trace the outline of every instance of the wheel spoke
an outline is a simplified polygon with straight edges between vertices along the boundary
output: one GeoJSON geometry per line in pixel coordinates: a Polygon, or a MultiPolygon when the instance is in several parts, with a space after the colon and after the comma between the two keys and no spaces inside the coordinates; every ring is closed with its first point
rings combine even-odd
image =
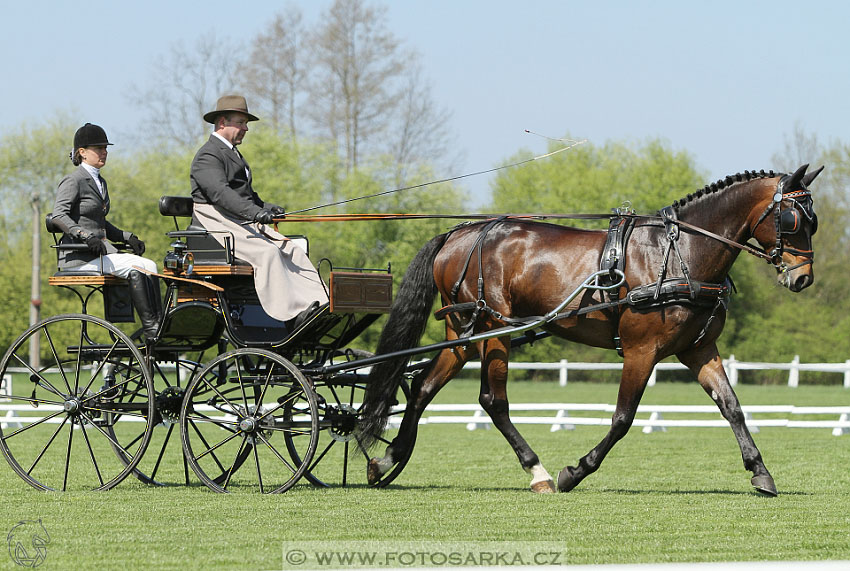
{"type": "Polygon", "coordinates": [[[47,416],[43,417],[38,420],[20,428],[9,434],[2,437],[2,440],[6,441],[16,435],[22,433],[43,423],[62,414],[66,414],[64,410],[61,410],[47,416]]]}
{"type": "MultiPolygon", "coordinates": [[[[203,444],[207,449],[211,449],[209,444],[194,422],[189,421],[197,435],[203,444]]],[[[218,467],[220,471],[224,472],[225,468],[224,467],[217,457],[214,452],[210,451],[210,456],[214,461],[218,467]]],[[[186,457],[184,454],[184,460],[186,457]]]]}
{"type": "MultiPolygon", "coordinates": [[[[68,420],[68,416],[66,416],[55,430],[50,438],[35,459],[28,470],[25,472],[30,475],[40,460],[47,451],[50,446],[53,442],[65,424],[68,420]]],[[[73,426],[71,426],[71,430],[73,430],[73,426]]]]}
{"type": "Polygon", "coordinates": [[[85,427],[85,423],[80,423],[80,427],[89,453],[90,458],[94,467],[96,474],[100,483],[101,487],[105,484],[98,465],[85,427]]]}
{"type": "Polygon", "coordinates": [[[166,436],[165,436],[154,466],[149,477],[153,480],[155,477],[165,452],[166,448],[171,436],[175,425],[171,424],[168,429],[166,436]]]}
{"type": "MultiPolygon", "coordinates": [[[[15,352],[12,356],[20,363],[30,371],[32,375],[36,376],[41,381],[34,384],[55,395],[64,400],[66,395],[54,387],[52,383],[39,372],[32,368],[28,361],[23,359],[15,352]]],[[[58,368],[62,369],[61,364],[58,368]]]]}
{"type": "Polygon", "coordinates": [[[255,462],[257,476],[259,485],[260,493],[263,494],[265,493],[260,465],[259,457],[258,448],[257,446],[252,446],[253,450],[253,454],[255,462]]]}
{"type": "Polygon", "coordinates": [[[225,491],[229,485],[230,479],[237,466],[236,466],[239,458],[247,443],[247,438],[243,438],[240,444],[240,446],[234,459],[233,463],[230,468],[226,471],[226,475],[224,483],[222,487],[225,491]]]}
{"type": "Polygon", "coordinates": [[[211,453],[222,446],[238,436],[239,436],[238,431],[228,436],[224,439],[213,446],[206,449],[199,455],[194,456],[193,459],[197,461],[198,460],[211,453]]]}
{"type": "Polygon", "coordinates": [[[74,433],[73,426],[74,422],[72,418],[69,432],[67,449],[66,454],[64,471],[62,491],[66,491],[67,487],[67,483],[70,463],[71,449],[72,451],[73,433],[74,433]]]}
{"type": "Polygon", "coordinates": [[[261,440],[269,449],[293,474],[297,472],[297,468],[293,466],[290,462],[279,453],[275,447],[271,445],[267,439],[260,433],[257,433],[257,435],[261,440]]]}
{"type": "Polygon", "coordinates": [[[73,391],[72,390],[69,383],[64,369],[61,365],[61,361],[48,328],[45,325],[42,329],[49,344],[54,360],[55,365],[58,369],[61,375],[69,394],[73,391]]]}

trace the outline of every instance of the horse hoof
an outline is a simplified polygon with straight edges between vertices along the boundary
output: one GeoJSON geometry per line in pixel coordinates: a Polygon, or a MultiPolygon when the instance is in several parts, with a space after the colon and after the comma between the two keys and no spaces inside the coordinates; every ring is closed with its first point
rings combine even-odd
{"type": "Polygon", "coordinates": [[[571,467],[566,467],[559,472],[558,481],[558,492],[570,492],[578,483],[574,474],[574,469],[571,467]]]}
{"type": "Polygon", "coordinates": [[[767,475],[763,475],[761,476],[755,476],[751,478],[751,483],[757,491],[768,496],[774,497],[779,496],[773,480],[771,476],[767,475]]]}
{"type": "Polygon", "coordinates": [[[384,473],[380,470],[379,459],[373,457],[369,462],[367,466],[367,481],[370,486],[373,486],[379,483],[384,473]]]}
{"type": "Polygon", "coordinates": [[[549,479],[531,484],[531,490],[536,493],[556,493],[556,489],[553,480],[549,479]]]}

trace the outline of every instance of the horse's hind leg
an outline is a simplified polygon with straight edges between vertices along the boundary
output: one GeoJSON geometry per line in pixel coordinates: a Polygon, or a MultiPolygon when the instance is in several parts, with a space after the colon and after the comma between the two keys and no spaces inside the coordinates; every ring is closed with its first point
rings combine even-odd
{"type": "Polygon", "coordinates": [[[636,350],[626,354],[624,361],[617,402],[610,430],[599,444],[579,460],[578,466],[568,466],[561,470],[558,477],[558,490],[562,492],[568,492],[576,486],[586,477],[597,470],[607,454],[613,447],[628,431],[632,425],[638,406],[650,374],[655,363],[652,356],[640,350],[636,350]]]}
{"type": "Polygon", "coordinates": [[[510,419],[506,387],[508,372],[508,364],[509,338],[500,338],[479,342],[479,351],[482,356],[481,373],[481,389],[478,402],[488,414],[497,428],[511,445],[525,471],[532,475],[531,490],[540,493],[555,493],[555,486],[552,478],[542,465],[538,457],[520,434],[510,419]]]}
{"type": "Polygon", "coordinates": [[[414,376],[410,389],[411,393],[397,435],[387,447],[383,457],[375,457],[370,460],[367,467],[367,480],[370,485],[381,487],[386,485],[398,476],[412,453],[418,431],[419,421],[426,407],[433,399],[441,388],[458,373],[470,357],[466,348],[459,347],[454,349],[444,349],[430,362],[429,366],[414,376]]]}
{"type": "Polygon", "coordinates": [[[773,479],[765,466],[760,453],[746,425],[741,406],[724,370],[715,343],[703,347],[691,349],[676,356],[696,374],[700,384],[715,402],[731,427],[740,447],[745,468],[753,473],[751,481],[757,491],[770,496],[776,496],[777,492],[773,479]]]}

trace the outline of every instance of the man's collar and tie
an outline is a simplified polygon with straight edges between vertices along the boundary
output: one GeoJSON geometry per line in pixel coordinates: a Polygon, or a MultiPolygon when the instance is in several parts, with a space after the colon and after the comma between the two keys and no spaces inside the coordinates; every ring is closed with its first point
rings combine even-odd
{"type": "Polygon", "coordinates": [[[246,175],[250,176],[250,169],[247,163],[244,158],[241,154],[236,146],[216,132],[213,132],[212,135],[216,137],[221,141],[229,148],[233,151],[236,156],[238,161],[243,165],[245,169],[246,175]]]}

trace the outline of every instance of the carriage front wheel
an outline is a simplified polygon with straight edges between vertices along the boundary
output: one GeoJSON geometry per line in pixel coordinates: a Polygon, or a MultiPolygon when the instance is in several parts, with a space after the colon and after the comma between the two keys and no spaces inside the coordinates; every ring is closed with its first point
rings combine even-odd
{"type": "Polygon", "coordinates": [[[280,493],[289,489],[301,478],[315,453],[318,439],[319,417],[315,394],[309,383],[297,367],[285,358],[266,350],[250,348],[242,348],[219,355],[206,366],[187,387],[180,414],[180,429],[185,457],[196,475],[215,492],[256,491],[263,493],[280,493]],[[299,465],[288,458],[285,440],[294,435],[306,442],[305,462],[299,465]],[[298,410],[298,415],[291,415],[293,409],[298,410]]]}
{"type": "Polygon", "coordinates": [[[29,484],[40,490],[106,490],[115,486],[131,473],[142,458],[151,436],[154,409],[152,380],[141,353],[126,334],[105,320],[85,314],[66,314],[48,318],[31,327],[12,344],[0,363],[0,378],[11,384],[0,396],[0,403],[7,412],[0,420],[0,449],[15,472],[29,484]],[[134,373],[116,380],[110,373],[119,364],[131,367],[134,373]]]}

